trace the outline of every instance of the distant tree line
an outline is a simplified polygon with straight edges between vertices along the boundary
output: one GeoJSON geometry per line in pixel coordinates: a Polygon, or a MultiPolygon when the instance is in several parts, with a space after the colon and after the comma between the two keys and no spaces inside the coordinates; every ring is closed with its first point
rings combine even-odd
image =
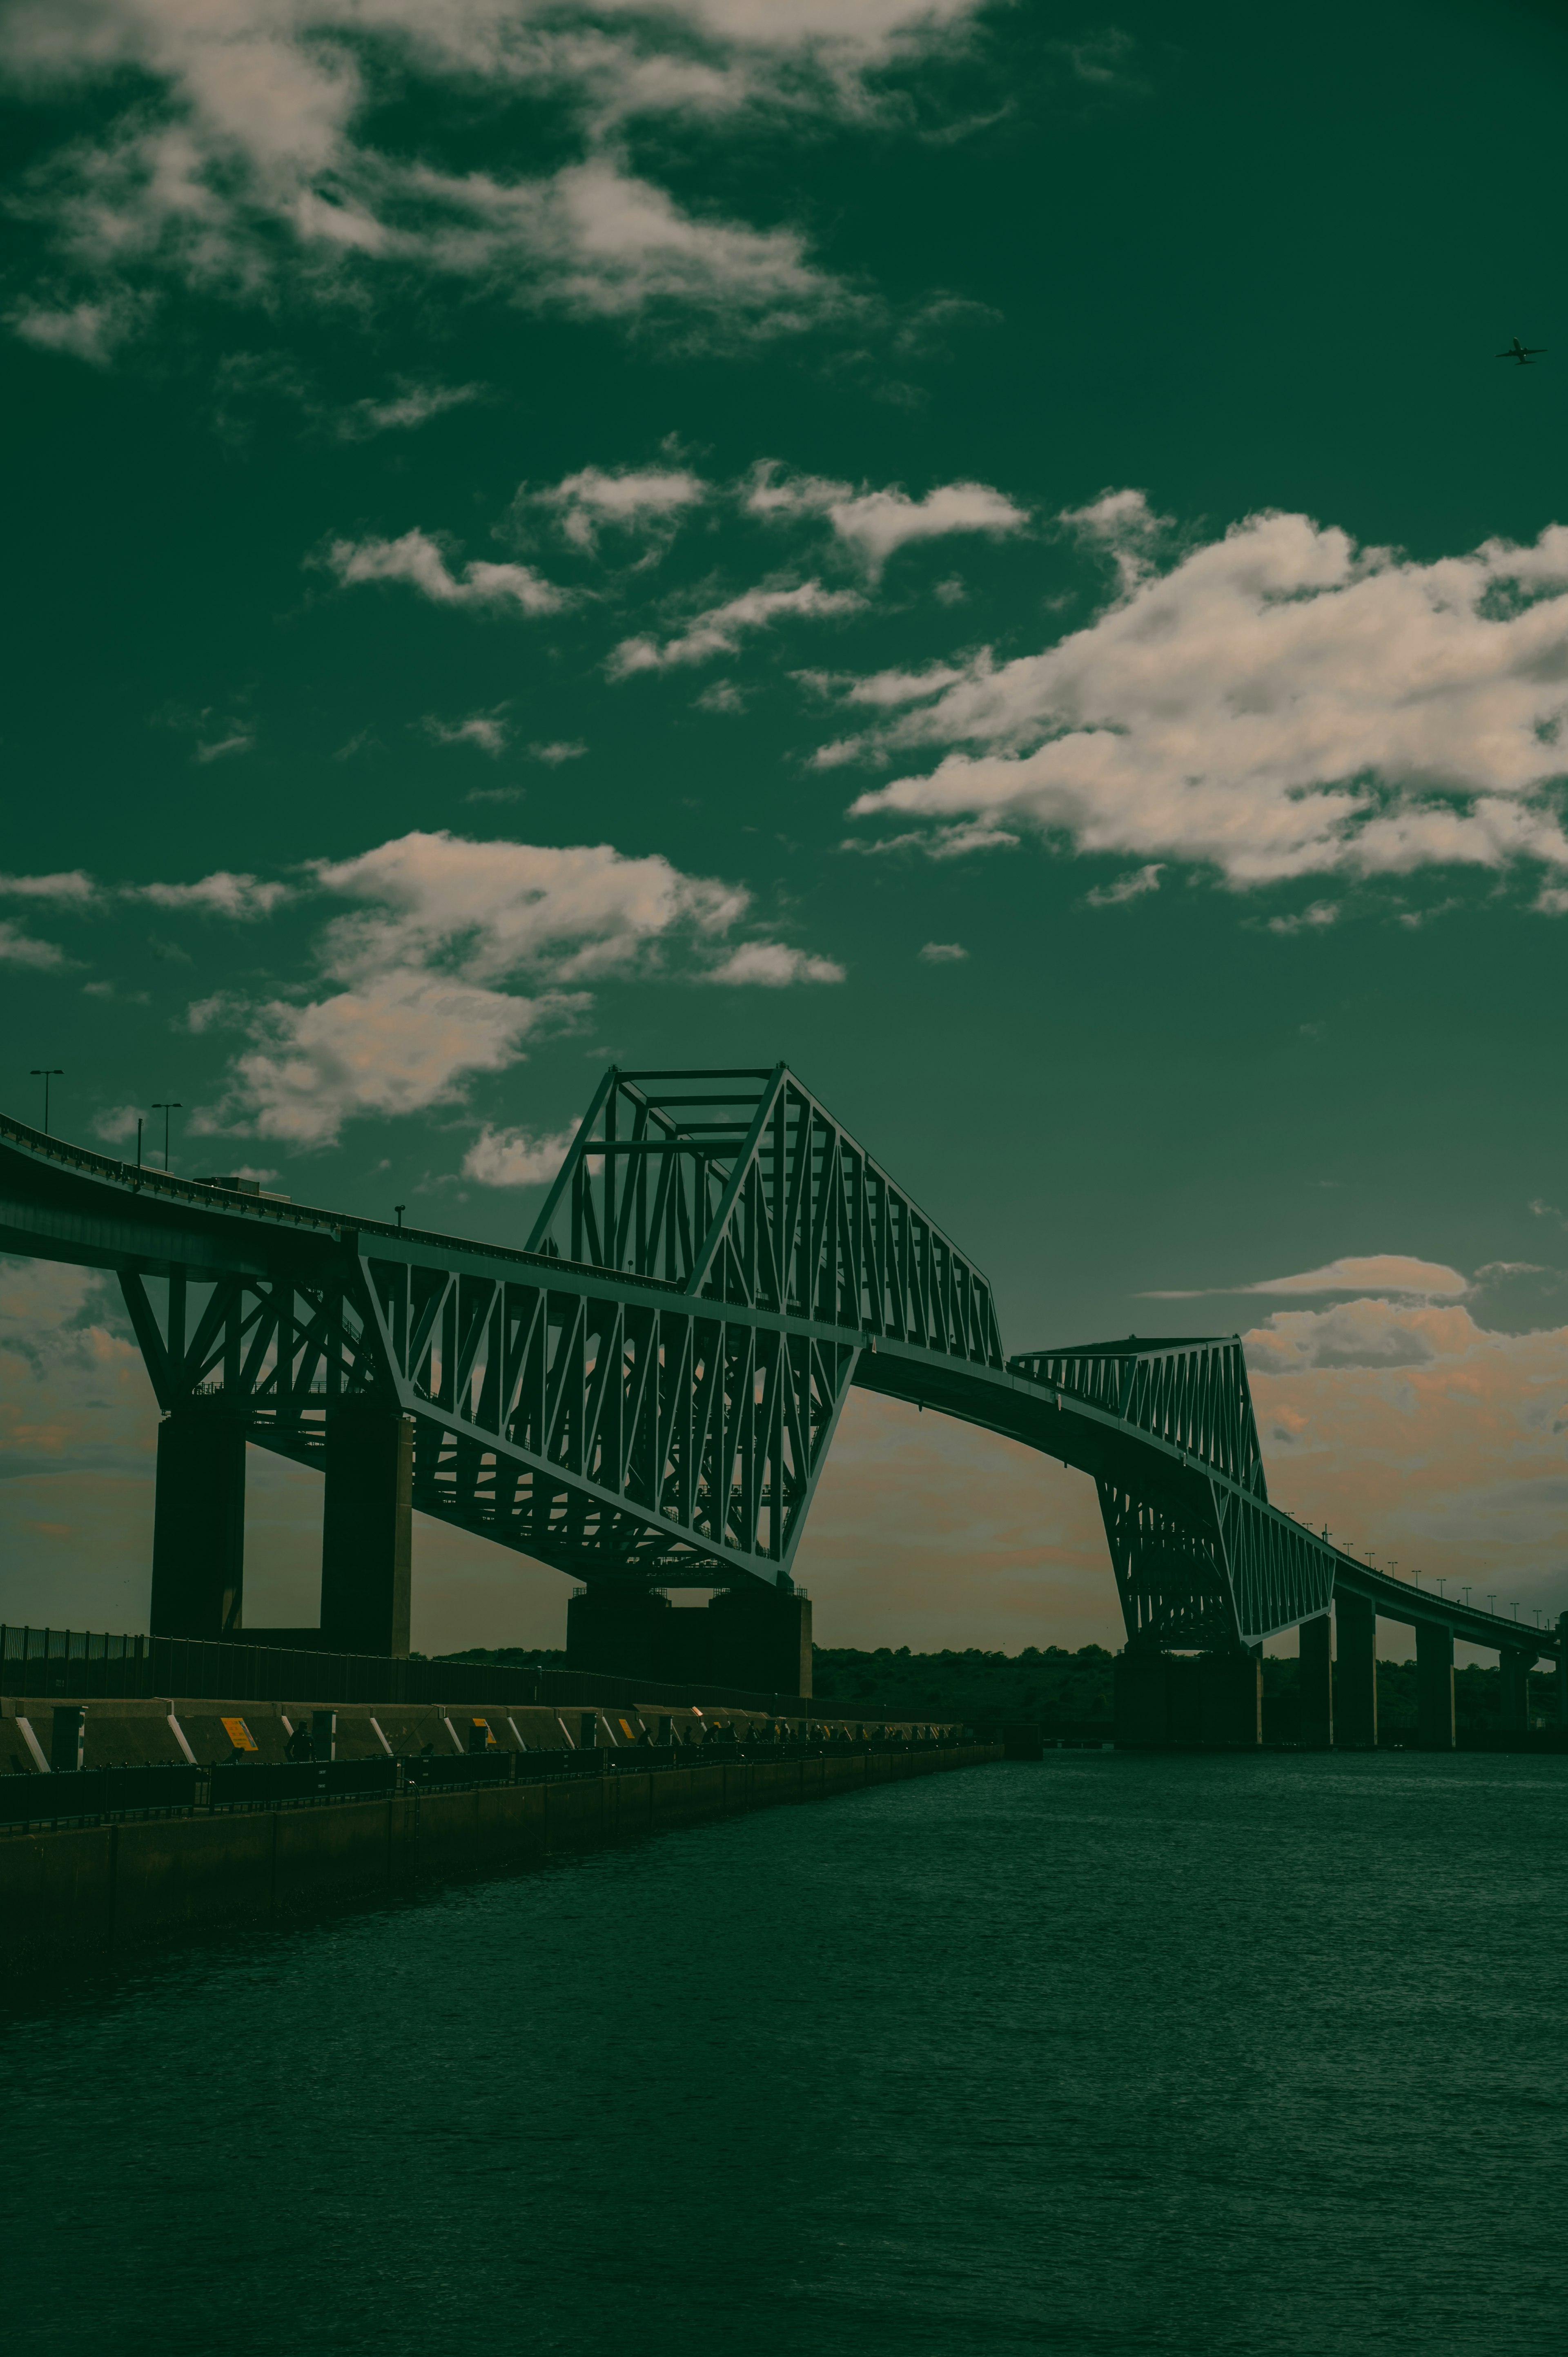
{"type": "MultiPolygon", "coordinates": [[[[972,1648],[915,1654],[908,1647],[866,1650],[813,1646],[813,1697],[843,1715],[958,1718],[973,1723],[1035,1723],[1058,1735],[1108,1734],[1113,1720],[1113,1652],[1091,1643],[1079,1650],[1029,1646],[1017,1654],[972,1648]]],[[[1455,1719],[1459,1735],[1487,1735],[1500,1726],[1500,1674],[1497,1668],[1472,1665],[1455,1674],[1455,1719]]],[[[1377,1666],[1380,1732],[1388,1739],[1414,1734],[1417,1723],[1416,1666],[1413,1661],[1380,1660],[1377,1666]]],[[[1264,1740],[1292,1742],[1299,1726],[1296,1660],[1265,1657],[1263,1663],[1264,1740]]],[[[549,1648],[471,1648],[438,1658],[496,1664],[564,1668],[565,1652],[549,1648]]],[[[1556,1723],[1556,1673],[1530,1678],[1531,1722],[1556,1723]]]]}

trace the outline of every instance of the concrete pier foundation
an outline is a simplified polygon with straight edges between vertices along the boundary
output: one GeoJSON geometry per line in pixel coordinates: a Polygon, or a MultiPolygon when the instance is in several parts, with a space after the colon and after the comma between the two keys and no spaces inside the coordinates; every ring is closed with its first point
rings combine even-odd
{"type": "Polygon", "coordinates": [[[1262,1739],[1262,1663],[1252,1652],[1186,1655],[1128,1652],[1117,1657],[1114,1668],[1115,1738],[1119,1748],[1252,1749],[1262,1739]]]}
{"type": "Polygon", "coordinates": [[[1455,1744],[1454,1638],[1451,1629],[1423,1621],[1416,1623],[1418,1740],[1422,1749],[1452,1750],[1455,1744]]]}
{"type": "Polygon", "coordinates": [[[1533,1655],[1521,1650],[1503,1650],[1499,1654],[1500,1691],[1499,1724],[1502,1731],[1513,1734],[1526,1733],[1529,1727],[1529,1699],[1528,1684],[1533,1655]]]}
{"type": "Polygon", "coordinates": [[[1375,1749],[1378,1738],[1376,1666],[1376,1608],[1367,1599],[1343,1592],[1336,1594],[1334,1609],[1336,1663],[1333,1685],[1335,1740],[1338,1749],[1375,1749]]]}
{"type": "Polygon", "coordinates": [[[323,1524],[320,1642],[325,1650],[402,1658],[410,1652],[413,1420],[379,1404],[352,1401],[328,1414],[326,1430],[326,1487],[323,1524]]]}
{"type": "Polygon", "coordinates": [[[1300,1625],[1299,1638],[1298,1691],[1300,1705],[1300,1739],[1305,1747],[1319,1749],[1334,1746],[1333,1624],[1331,1614],[1326,1612],[1300,1625]]]}
{"type": "Polygon", "coordinates": [[[158,1428],[150,1623],[154,1635],[219,1640],[235,1634],[242,1619],[246,1432],[242,1421],[226,1411],[221,1401],[194,1400],[179,1406],[164,1419],[158,1428]]]}
{"type": "Polygon", "coordinates": [[[811,1689],[811,1606],[805,1595],[751,1584],[715,1594],[706,1607],[676,1607],[650,1590],[596,1585],[571,1598],[568,1604],[567,1665],[570,1669],[668,1683],[713,1685],[788,1695],[810,1695],[811,1689]]]}

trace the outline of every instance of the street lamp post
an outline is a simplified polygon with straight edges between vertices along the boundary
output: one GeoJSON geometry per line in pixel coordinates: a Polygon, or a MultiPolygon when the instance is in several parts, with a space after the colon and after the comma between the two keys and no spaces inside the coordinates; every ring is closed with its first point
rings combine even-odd
{"type": "Polygon", "coordinates": [[[168,1173],[170,1156],[170,1116],[173,1110],[182,1109],[181,1101],[163,1101],[153,1103],[152,1110],[163,1110],[166,1115],[165,1131],[165,1172],[168,1173]]]}
{"type": "Polygon", "coordinates": [[[405,1204],[398,1204],[393,1206],[399,1232],[403,1230],[404,1211],[407,1208],[405,1204]]]}
{"type": "Polygon", "coordinates": [[[63,1068],[31,1068],[30,1076],[43,1078],[45,1082],[43,1132],[46,1136],[49,1135],[49,1085],[51,1078],[63,1076],[63,1068]]]}

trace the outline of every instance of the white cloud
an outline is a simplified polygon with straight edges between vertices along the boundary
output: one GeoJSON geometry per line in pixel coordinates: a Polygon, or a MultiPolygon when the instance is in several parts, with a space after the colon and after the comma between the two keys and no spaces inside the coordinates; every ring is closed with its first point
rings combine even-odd
{"type": "MultiPolygon", "coordinates": [[[[789,330],[857,304],[811,260],[800,232],[689,212],[626,165],[629,122],[658,117],[667,128],[767,110],[779,122],[899,120],[865,83],[869,70],[931,49],[974,11],[976,0],[888,0],[846,11],[779,0],[695,0],[661,9],[578,0],[224,0],[211,8],[169,0],[19,0],[0,25],[0,68],[16,90],[52,101],[98,84],[109,112],[32,171],[27,206],[86,288],[37,295],[12,316],[19,333],[99,361],[126,330],[152,282],[166,277],[251,303],[274,303],[291,290],[329,298],[380,275],[474,282],[515,301],[625,319],[672,307],[725,334],[789,330]],[[510,149],[526,154],[541,105],[570,160],[550,174],[446,173],[410,150],[375,145],[374,102],[391,95],[428,117],[447,91],[528,106],[510,149]]],[[[393,403],[356,404],[345,432],[413,425],[435,412],[417,386],[393,403]]]]}
{"type": "Polygon", "coordinates": [[[1324,873],[1395,874],[1440,864],[1475,864],[1496,871],[1521,859],[1568,868],[1568,847],[1554,798],[1566,764],[1558,734],[1568,718],[1568,528],[1549,526],[1531,548],[1490,542],[1469,556],[1420,564],[1288,514],[1256,516],[1156,576],[1141,572],[1094,622],[1042,653],[999,665],[983,651],[931,703],[902,714],[861,741],[865,755],[926,743],[951,747],[931,774],[906,776],[857,800],[854,814],[918,819],[929,848],[976,846],[1021,823],[1067,837],[1077,849],[1211,863],[1233,888],[1324,873]]]}
{"type": "Polygon", "coordinates": [[[590,465],[547,489],[530,493],[524,486],[519,496],[520,509],[534,506],[554,513],[564,538],[587,554],[596,551],[600,534],[607,526],[631,534],[653,530],[662,538],[686,510],[703,501],[709,493],[707,484],[688,469],[605,469],[590,465]]]}
{"type": "Polygon", "coordinates": [[[1088,906],[1098,908],[1118,906],[1158,890],[1163,869],[1160,863],[1151,863],[1117,879],[1109,885],[1093,888],[1085,896],[1088,906]]]}
{"type": "Polygon", "coordinates": [[[920,960],[929,963],[939,964],[966,962],[970,955],[968,949],[960,943],[928,942],[918,953],[920,960]]]}
{"type": "Polygon", "coordinates": [[[65,964],[65,953],[58,945],[28,936],[8,921],[0,920],[0,963],[39,969],[58,968],[65,964]]]}
{"type": "Polygon", "coordinates": [[[471,1073],[503,1070],[518,1056],[521,1041],[551,1008],[540,1001],[515,996],[412,966],[371,974],[360,984],[303,1006],[274,1000],[256,1010],[250,1021],[255,1045],[233,1060],[234,1087],[225,1105],[195,1115],[191,1130],[209,1133],[242,1125],[261,1135],[307,1147],[333,1142],[346,1118],[358,1114],[403,1115],[460,1100],[462,1082],[471,1073]]]}
{"type": "Polygon", "coordinates": [[[723,933],[744,915],[749,895],[736,887],[684,875],[660,856],[625,857],[607,844],[559,848],[505,842],[478,843],[445,833],[414,833],[349,860],[319,863],[315,871],[323,890],[366,905],[368,913],[338,920],[329,930],[326,952],[332,970],[345,974],[456,956],[467,977],[489,983],[546,962],[554,981],[572,981],[621,968],[682,926],[703,936],[723,933]]]}
{"type": "Polygon", "coordinates": [[[813,476],[790,476],[775,461],[759,461],[752,470],[742,496],[746,510],[768,522],[790,521],[811,513],[824,516],[836,534],[875,576],[897,549],[912,542],[977,533],[994,537],[1014,533],[1027,527],[1029,512],[993,487],[967,481],[936,487],[917,501],[897,486],[874,490],[813,476]]]}
{"type": "Polygon", "coordinates": [[[359,543],[341,539],[331,544],[323,561],[345,587],[375,582],[406,583],[434,602],[477,608],[510,605],[530,615],[556,611],[566,603],[565,594],[530,567],[514,563],[468,562],[459,579],[451,571],[437,542],[416,528],[395,540],[373,538],[359,543]]]}
{"type": "Polygon", "coordinates": [[[956,534],[978,533],[995,537],[1015,533],[1027,527],[1028,512],[992,488],[971,481],[940,486],[916,501],[896,488],[865,494],[830,505],[827,513],[837,535],[853,548],[875,574],[898,548],[910,543],[956,534]]]}
{"type": "Polygon", "coordinates": [[[239,732],[220,740],[199,745],[196,748],[195,759],[199,764],[205,764],[213,760],[253,749],[255,739],[253,734],[239,732]]]}
{"type": "Polygon", "coordinates": [[[702,978],[781,983],[842,979],[829,961],[767,943],[746,945],[715,971],[703,962],[746,913],[749,897],[741,888],[683,874],[660,856],[625,856],[607,845],[552,847],[498,841],[474,842],[446,834],[413,834],[349,859],[315,864],[317,888],[353,906],[328,924],[317,947],[319,970],[331,987],[302,1003],[279,997],[252,1009],[222,998],[196,1003],[188,1014],[192,1029],[237,1021],[251,1032],[251,1044],[233,1060],[229,1094],[196,1119],[197,1130],[248,1129],[305,1146],[328,1143],[357,1114],[401,1115],[461,1101],[472,1075],[506,1070],[542,1027],[577,1018],[592,1002],[575,985],[613,973],[652,972],[681,950],[695,954],[702,978]]]}
{"type": "Polygon", "coordinates": [[[469,744],[495,758],[503,752],[509,740],[510,732],[502,706],[492,712],[475,714],[459,722],[446,723],[428,715],[421,724],[426,733],[437,743],[448,745],[469,744]]]}
{"type": "Polygon", "coordinates": [[[856,591],[826,589],[815,579],[789,588],[757,587],[701,614],[676,635],[660,643],[644,635],[622,641],[610,659],[611,676],[620,678],[642,672],[707,661],[718,655],[735,653],[742,636],[786,619],[817,619],[841,616],[862,609],[866,602],[856,591]]]}
{"type": "Polygon", "coordinates": [[[585,757],[588,750],[587,744],[580,740],[553,740],[532,745],[527,748],[531,758],[553,767],[585,757]]]}
{"type": "Polygon", "coordinates": [[[0,876],[0,897],[31,899],[82,907],[90,906],[100,898],[99,888],[91,877],[79,869],[33,877],[18,876],[0,876]]]}
{"type": "Polygon", "coordinates": [[[51,308],[25,305],[5,315],[16,334],[27,342],[99,366],[108,366],[115,350],[132,334],[146,314],[148,306],[124,290],[97,299],[83,299],[66,307],[51,308]]]}
{"type": "Polygon", "coordinates": [[[739,945],[725,961],[702,977],[709,983],[730,985],[756,985],[769,987],[785,987],[799,984],[838,984],[846,980],[843,967],[833,961],[775,942],[758,942],[739,945]]]}
{"type": "Polygon", "coordinates": [[[1374,1293],[1426,1299],[1461,1297],[1472,1290],[1463,1275],[1445,1265],[1428,1263],[1404,1254],[1346,1255],[1313,1270],[1228,1287],[1205,1287],[1202,1292],[1161,1292],[1144,1295],[1144,1298],[1174,1299],[1197,1298],[1215,1294],[1289,1296],[1319,1296],[1330,1293],[1374,1293]]]}
{"type": "Polygon", "coordinates": [[[251,875],[217,871],[191,884],[154,883],[125,888],[125,897],[144,900],[167,909],[201,909],[244,922],[267,917],[289,895],[287,886],[274,881],[263,881],[251,875]]]}
{"type": "Polygon", "coordinates": [[[117,1106],[102,1108],[92,1119],[93,1134],[106,1142],[117,1143],[134,1135],[138,1118],[145,1114],[145,1108],[128,1103],[117,1106]]]}
{"type": "Polygon", "coordinates": [[[380,401],[368,397],[350,404],[336,420],[339,438],[357,441],[385,432],[412,430],[456,407],[466,405],[484,397],[486,387],[477,382],[458,386],[427,385],[407,382],[396,395],[380,401]]]}
{"type": "Polygon", "coordinates": [[[494,1129],[487,1123],[464,1157],[462,1176],[491,1187],[520,1187],[547,1183],[555,1178],[576,1134],[576,1124],[553,1135],[536,1135],[523,1128],[494,1129]]]}

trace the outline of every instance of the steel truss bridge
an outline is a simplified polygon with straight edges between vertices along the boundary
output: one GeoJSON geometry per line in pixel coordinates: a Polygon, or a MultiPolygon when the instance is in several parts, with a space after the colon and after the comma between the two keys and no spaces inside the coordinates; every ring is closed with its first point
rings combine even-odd
{"type": "Polygon", "coordinates": [[[412,1431],[412,1505],[600,1588],[766,1587],[787,1591],[812,1498],[852,1384],[1007,1436],[1095,1480],[1131,1650],[1237,1652],[1326,1612],[1336,1595],[1481,1646],[1556,1657],[1561,1639],[1428,1594],[1371,1569],[1271,1504],[1239,1337],[1141,1338],[1007,1355],[988,1278],[785,1067],[765,1070],[607,1072],[522,1250],[339,1214],[136,1168],[0,1117],[0,1250],[116,1272],[158,1404],[167,1417],[219,1406],[253,1443],[302,1463],[323,1465],[341,1411],[392,1410],[412,1431]]]}

